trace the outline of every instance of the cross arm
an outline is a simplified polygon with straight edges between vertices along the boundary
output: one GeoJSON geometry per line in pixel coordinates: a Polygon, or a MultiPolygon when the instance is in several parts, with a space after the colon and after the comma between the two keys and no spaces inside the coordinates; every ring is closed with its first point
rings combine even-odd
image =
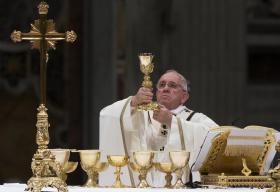
{"type": "Polygon", "coordinates": [[[30,41],[38,40],[42,39],[42,37],[40,33],[36,32],[23,33],[20,31],[18,31],[14,30],[11,35],[11,39],[15,42],[21,42],[23,40],[32,40],[30,41]]]}
{"type": "Polygon", "coordinates": [[[51,41],[64,40],[67,42],[71,42],[72,43],[76,40],[77,36],[75,32],[73,31],[68,31],[65,33],[49,32],[46,34],[45,38],[47,41],[51,41]]]}

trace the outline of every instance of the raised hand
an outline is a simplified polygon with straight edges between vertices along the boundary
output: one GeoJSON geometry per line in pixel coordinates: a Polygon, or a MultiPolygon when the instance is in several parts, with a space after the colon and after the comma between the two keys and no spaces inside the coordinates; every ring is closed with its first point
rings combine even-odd
{"type": "Polygon", "coordinates": [[[159,110],[155,110],[153,114],[153,118],[162,124],[167,125],[165,126],[171,127],[172,115],[172,113],[163,105],[159,104],[159,110]]]}
{"type": "Polygon", "coordinates": [[[152,102],[153,96],[152,89],[143,87],[141,87],[136,94],[136,95],[133,96],[131,102],[131,106],[136,107],[138,105],[144,104],[152,102]]]}

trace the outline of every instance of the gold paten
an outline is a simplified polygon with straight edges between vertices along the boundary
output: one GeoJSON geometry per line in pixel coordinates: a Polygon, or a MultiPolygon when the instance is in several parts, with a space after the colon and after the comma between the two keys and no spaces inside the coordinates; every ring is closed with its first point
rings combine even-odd
{"type": "MultiPolygon", "coordinates": [[[[153,71],[154,65],[152,62],[154,56],[150,53],[143,53],[139,54],[140,65],[140,69],[141,71],[144,75],[144,79],[142,83],[142,87],[149,88],[151,89],[153,87],[150,75],[153,71]]],[[[154,102],[149,103],[140,105],[137,106],[137,110],[140,111],[158,110],[159,108],[159,107],[158,103],[154,102]]]]}
{"type": "Polygon", "coordinates": [[[263,176],[259,175],[260,171],[263,170],[264,165],[264,161],[266,157],[267,153],[274,141],[272,134],[272,130],[268,128],[267,134],[265,140],[265,144],[262,151],[257,150],[253,156],[229,156],[225,155],[225,151],[227,144],[227,139],[230,133],[230,129],[225,126],[220,131],[224,131],[216,138],[212,141],[212,145],[208,153],[208,155],[203,165],[200,170],[201,176],[201,180],[203,185],[214,185],[226,187],[257,187],[259,188],[272,187],[273,183],[269,178],[269,176],[263,176]]]}
{"type": "Polygon", "coordinates": [[[49,140],[49,134],[48,130],[49,126],[47,110],[46,105],[46,70],[48,58],[48,51],[50,48],[55,49],[55,45],[56,41],[60,40],[64,40],[68,42],[74,42],[76,38],[76,34],[72,31],[64,33],[59,33],[55,31],[55,25],[53,20],[47,20],[47,15],[49,6],[44,0],[38,5],[39,15],[39,19],[34,21],[34,24],[31,24],[31,29],[29,33],[23,33],[19,31],[14,31],[11,35],[11,39],[15,42],[20,42],[23,40],[29,40],[32,44],[32,48],[38,49],[40,52],[40,104],[38,108],[37,119],[36,127],[37,127],[36,141],[38,148],[32,159],[31,167],[32,169],[33,175],[28,181],[26,190],[31,191],[37,192],[41,191],[43,187],[52,187],[56,188],[60,192],[64,192],[68,191],[66,184],[62,179],[62,168],[60,164],[54,160],[55,158],[48,148],[49,140]]]}

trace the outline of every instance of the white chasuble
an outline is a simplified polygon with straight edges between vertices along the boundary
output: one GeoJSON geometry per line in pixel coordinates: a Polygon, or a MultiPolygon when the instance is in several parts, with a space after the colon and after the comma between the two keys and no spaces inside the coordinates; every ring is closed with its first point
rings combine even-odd
{"type": "MultiPolygon", "coordinates": [[[[133,160],[132,152],[143,150],[161,151],[166,154],[166,155],[154,158],[163,158],[156,161],[163,161],[168,155],[168,151],[182,150],[182,142],[185,146],[183,147],[190,152],[190,156],[189,167],[192,167],[196,159],[205,138],[210,128],[218,126],[216,123],[202,113],[195,113],[190,120],[186,120],[192,112],[184,106],[179,106],[177,109],[170,111],[174,114],[171,123],[171,128],[164,127],[158,122],[153,119],[153,112],[139,112],[132,108],[131,109],[130,102],[131,98],[129,98],[119,101],[102,109],[100,113],[100,127],[99,148],[101,152],[101,161],[107,161],[107,155],[127,155],[133,160]],[[180,126],[182,131],[180,133],[180,126]]],[[[125,185],[134,186],[139,183],[138,177],[139,173],[135,173],[126,166],[122,168],[123,176],[122,174],[121,179],[125,185]]],[[[113,184],[115,179],[114,168],[110,166],[106,171],[100,173],[99,178],[99,182],[100,186],[109,186],[113,184]]],[[[148,183],[156,187],[162,187],[165,183],[163,174],[153,169],[147,176],[148,183]]],[[[184,181],[188,181],[188,174],[185,174],[184,181]]]]}

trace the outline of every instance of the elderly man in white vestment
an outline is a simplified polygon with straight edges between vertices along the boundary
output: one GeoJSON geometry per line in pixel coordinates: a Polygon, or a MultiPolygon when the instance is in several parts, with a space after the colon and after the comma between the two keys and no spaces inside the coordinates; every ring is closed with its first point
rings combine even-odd
{"type": "MultiPolygon", "coordinates": [[[[134,151],[147,150],[160,151],[164,152],[180,150],[185,148],[190,154],[189,167],[191,168],[195,161],[205,138],[210,128],[218,126],[216,123],[204,114],[195,112],[189,109],[184,105],[189,98],[190,88],[186,79],[181,74],[174,70],[169,70],[161,76],[157,83],[156,98],[159,105],[159,110],[140,112],[136,110],[137,105],[145,104],[151,102],[153,98],[153,93],[151,89],[141,87],[135,95],[115,103],[102,109],[100,113],[100,149],[103,155],[103,160],[107,154],[128,154],[131,158],[134,151]]],[[[153,186],[160,187],[164,186],[164,178],[160,172],[153,170],[148,177],[148,182],[153,186]]],[[[123,182],[127,185],[134,185],[138,183],[137,177],[126,167],[122,169],[124,173],[122,177],[123,182]]],[[[109,185],[113,183],[114,179],[113,171],[108,171],[100,174],[100,185],[109,185]]],[[[189,177],[187,172],[184,178],[186,183],[189,177]]],[[[192,177],[196,177],[195,172],[192,177]]],[[[194,178],[196,181],[200,178],[194,178]]]]}

